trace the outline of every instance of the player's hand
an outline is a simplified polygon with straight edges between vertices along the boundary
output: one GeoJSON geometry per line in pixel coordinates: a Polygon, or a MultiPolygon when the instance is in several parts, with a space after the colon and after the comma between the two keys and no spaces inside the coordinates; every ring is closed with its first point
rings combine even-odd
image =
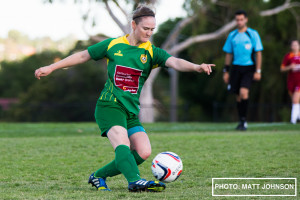
{"type": "Polygon", "coordinates": [[[205,73],[208,75],[210,75],[211,71],[212,73],[212,68],[210,68],[216,65],[214,64],[207,64],[203,63],[200,65],[196,65],[195,70],[196,71],[200,73],[204,72],[205,73]]]}
{"type": "Polygon", "coordinates": [[[255,72],[253,78],[253,80],[258,81],[262,80],[261,79],[261,73],[255,72]]]}
{"type": "Polygon", "coordinates": [[[36,70],[35,72],[35,76],[38,80],[39,79],[41,78],[39,77],[46,76],[52,73],[53,69],[49,66],[44,66],[46,67],[42,67],[36,70]]]}
{"type": "Polygon", "coordinates": [[[293,62],[289,67],[290,72],[291,71],[294,71],[296,66],[293,62]]]}
{"type": "Polygon", "coordinates": [[[228,72],[224,72],[223,75],[223,80],[225,84],[228,84],[229,82],[229,76],[230,76],[228,72]]]}

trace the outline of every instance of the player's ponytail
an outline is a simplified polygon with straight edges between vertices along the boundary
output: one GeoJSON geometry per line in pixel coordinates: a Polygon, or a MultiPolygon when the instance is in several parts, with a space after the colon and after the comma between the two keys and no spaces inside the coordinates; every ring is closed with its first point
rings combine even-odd
{"type": "Polygon", "coordinates": [[[143,16],[144,17],[150,16],[155,17],[155,14],[153,10],[148,6],[144,4],[139,4],[135,11],[133,13],[132,20],[134,20],[137,25],[141,20],[143,16]]]}

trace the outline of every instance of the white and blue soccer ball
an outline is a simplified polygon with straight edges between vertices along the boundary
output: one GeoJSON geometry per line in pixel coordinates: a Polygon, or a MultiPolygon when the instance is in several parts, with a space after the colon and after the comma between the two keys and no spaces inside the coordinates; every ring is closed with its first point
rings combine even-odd
{"type": "Polygon", "coordinates": [[[180,175],[181,175],[183,167],[183,163],[178,155],[172,152],[163,152],[161,153],[160,153],[153,159],[151,168],[153,174],[155,178],[162,182],[168,183],[177,180],[180,175]]]}

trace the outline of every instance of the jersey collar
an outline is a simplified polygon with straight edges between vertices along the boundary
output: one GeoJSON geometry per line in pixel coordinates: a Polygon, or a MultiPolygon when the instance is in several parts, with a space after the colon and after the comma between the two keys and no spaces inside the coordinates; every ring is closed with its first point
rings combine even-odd
{"type": "MultiPolygon", "coordinates": [[[[152,42],[148,41],[144,43],[142,43],[138,46],[136,47],[140,48],[143,48],[147,50],[150,48],[151,44],[151,43],[152,42]]],[[[123,42],[126,44],[130,45],[130,44],[127,38],[129,35],[130,34],[126,34],[126,35],[122,37],[123,42]]]]}

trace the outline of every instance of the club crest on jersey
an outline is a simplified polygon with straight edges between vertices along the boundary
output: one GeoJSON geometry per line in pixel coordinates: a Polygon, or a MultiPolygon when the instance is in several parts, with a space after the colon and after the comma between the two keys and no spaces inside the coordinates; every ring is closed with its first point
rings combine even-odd
{"type": "Polygon", "coordinates": [[[114,55],[119,56],[123,56],[123,53],[122,55],[121,50],[118,50],[116,54],[115,52],[114,55]]]}
{"type": "Polygon", "coordinates": [[[252,45],[250,44],[246,44],[245,47],[247,50],[251,49],[252,45]]]}
{"type": "Polygon", "coordinates": [[[141,61],[144,65],[147,61],[147,55],[146,54],[142,54],[140,58],[141,61]]]}

